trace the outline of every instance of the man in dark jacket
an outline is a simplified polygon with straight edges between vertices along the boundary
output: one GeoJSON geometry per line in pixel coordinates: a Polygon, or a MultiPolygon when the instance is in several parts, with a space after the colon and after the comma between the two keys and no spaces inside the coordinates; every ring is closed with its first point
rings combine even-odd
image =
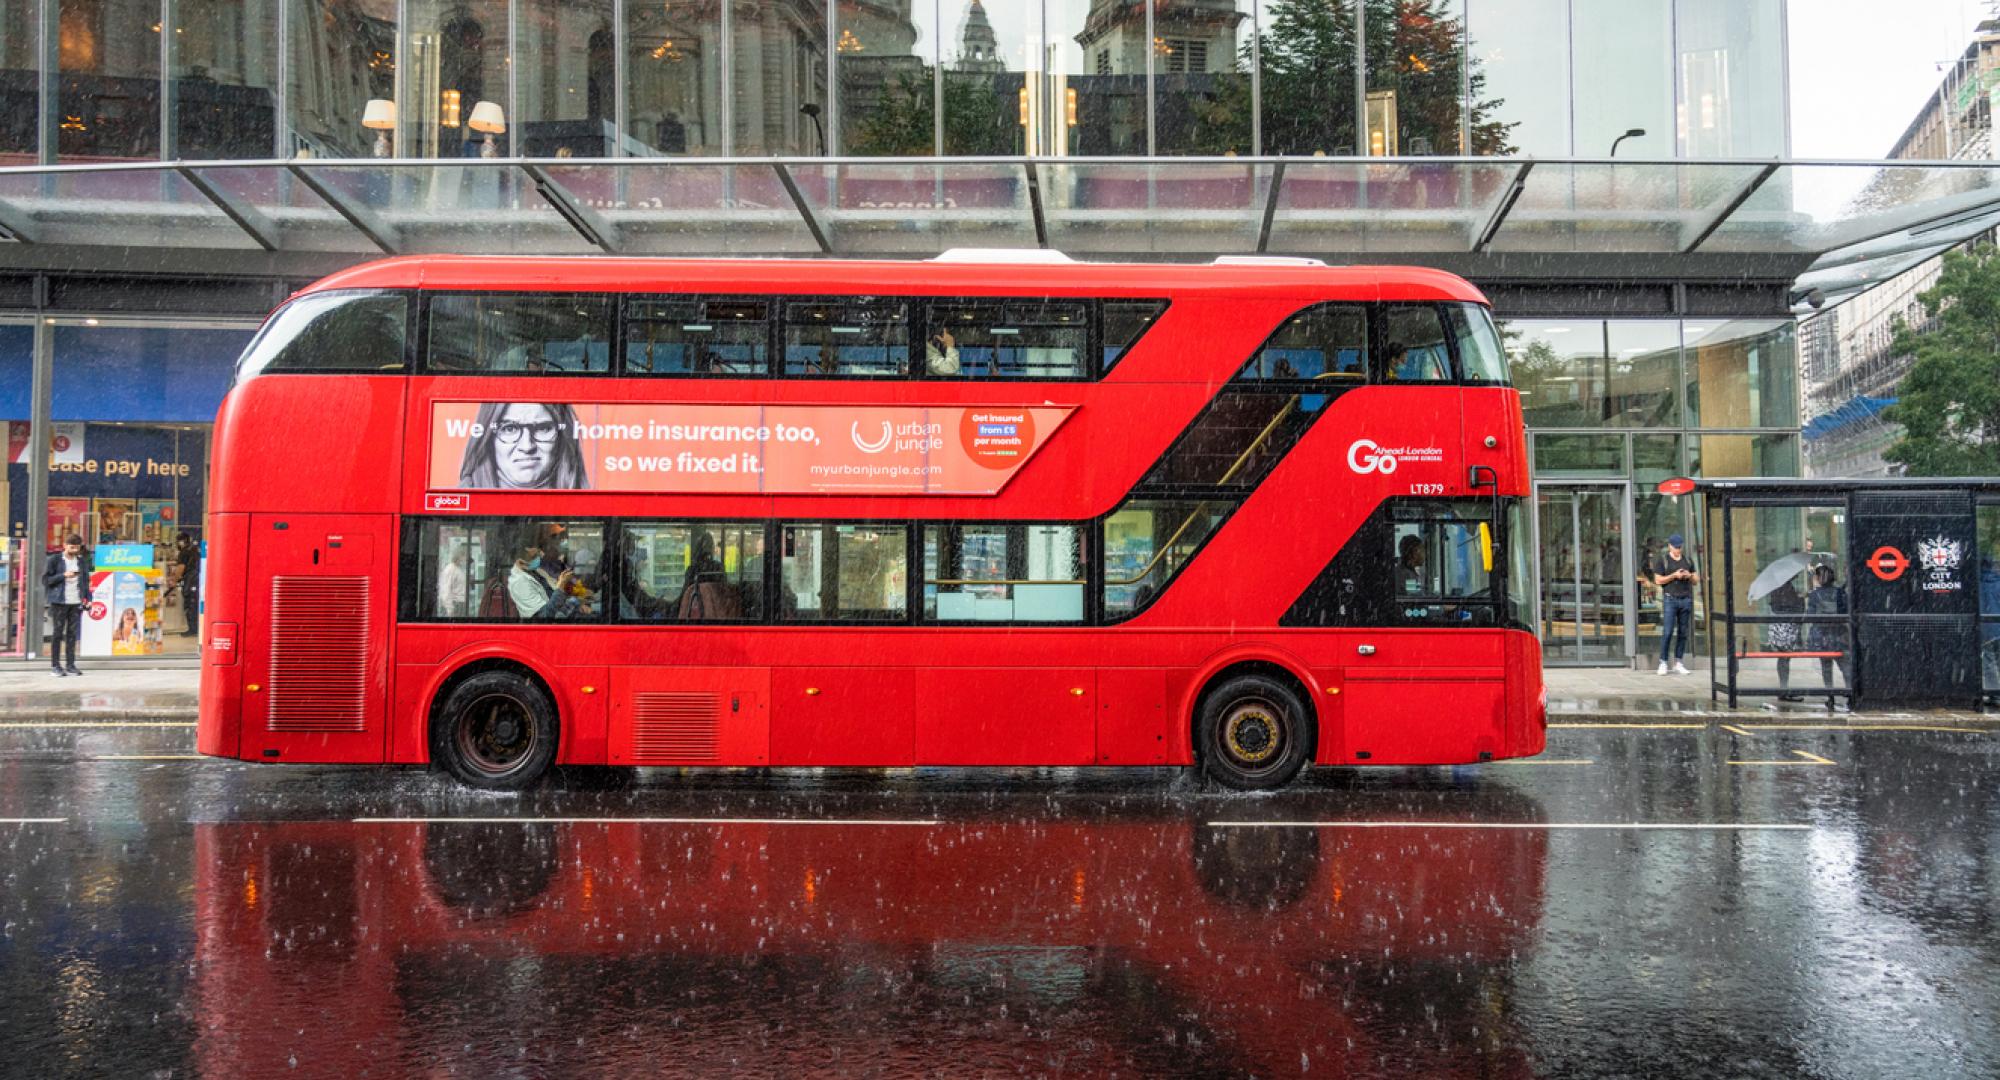
{"type": "Polygon", "coordinates": [[[61,550],[49,554],[43,577],[53,628],[50,657],[53,675],[82,675],[76,664],[76,650],[80,632],[83,608],[91,601],[91,579],[94,569],[91,556],[85,549],[80,535],[70,534],[61,550]]]}

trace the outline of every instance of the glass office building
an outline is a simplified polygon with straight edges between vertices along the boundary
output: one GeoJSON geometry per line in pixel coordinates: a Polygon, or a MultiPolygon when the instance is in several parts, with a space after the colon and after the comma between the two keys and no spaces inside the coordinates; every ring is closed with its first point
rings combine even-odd
{"type": "Polygon", "coordinates": [[[1624,663],[1658,608],[1637,570],[1660,538],[1695,524],[1650,484],[1675,473],[1796,475],[1799,403],[1791,288],[1817,255],[1898,223],[1805,221],[1791,203],[1784,0],[639,0],[18,0],[0,7],[0,407],[11,433],[3,508],[11,582],[0,652],[35,647],[20,601],[20,568],[72,527],[101,542],[152,543],[200,526],[206,433],[235,355],[262,314],[300,282],[386,252],[438,250],[926,256],[953,244],[1058,247],[1085,258],[1204,259],[1243,252],[1434,264],[1469,276],[1494,297],[1526,401],[1539,486],[1543,630],[1553,662],[1624,663]],[[27,447],[49,439],[47,483],[30,482],[27,447]]]}

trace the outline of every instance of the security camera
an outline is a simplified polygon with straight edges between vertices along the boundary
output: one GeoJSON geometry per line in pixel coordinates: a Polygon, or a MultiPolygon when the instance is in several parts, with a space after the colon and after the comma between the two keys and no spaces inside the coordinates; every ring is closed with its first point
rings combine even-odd
{"type": "Polygon", "coordinates": [[[1802,302],[1815,310],[1821,309],[1825,305],[1826,298],[1823,290],[1817,287],[1811,287],[1803,290],[1793,290],[1788,297],[1788,305],[1795,307],[1802,302]]]}

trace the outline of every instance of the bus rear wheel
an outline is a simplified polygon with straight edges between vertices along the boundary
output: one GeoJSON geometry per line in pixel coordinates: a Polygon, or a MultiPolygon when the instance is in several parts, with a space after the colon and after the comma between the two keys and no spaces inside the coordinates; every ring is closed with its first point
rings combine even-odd
{"type": "Polygon", "coordinates": [[[520,791],[540,781],[553,763],[557,748],[557,715],[544,691],[530,679],[509,671],[486,671],[474,675],[454,686],[444,701],[432,730],[432,759],[462,784],[485,790],[520,791]]]}
{"type": "Polygon", "coordinates": [[[1287,785],[1305,765],[1312,751],[1308,711],[1296,693],[1283,683],[1266,676],[1249,674],[1229,678],[1205,696],[1198,718],[1196,730],[1198,759],[1207,778],[1234,790],[1271,790],[1287,785]]]}

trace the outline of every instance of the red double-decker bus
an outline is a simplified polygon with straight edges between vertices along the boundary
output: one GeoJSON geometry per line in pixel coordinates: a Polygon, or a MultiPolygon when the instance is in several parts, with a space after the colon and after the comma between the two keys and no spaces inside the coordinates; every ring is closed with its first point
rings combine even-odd
{"type": "Polygon", "coordinates": [[[1282,786],[1306,764],[1454,764],[1539,753],[1545,721],[1521,504],[1530,483],[1519,403],[1483,297],[1462,279],[1418,268],[1333,268],[1295,259],[1146,267],[966,252],[923,263],[414,257],[367,264],[311,285],[274,314],[243,358],[215,427],[200,750],[247,760],[436,764],[471,786],[518,789],[560,766],[1193,765],[1232,788],[1282,786]]]}

